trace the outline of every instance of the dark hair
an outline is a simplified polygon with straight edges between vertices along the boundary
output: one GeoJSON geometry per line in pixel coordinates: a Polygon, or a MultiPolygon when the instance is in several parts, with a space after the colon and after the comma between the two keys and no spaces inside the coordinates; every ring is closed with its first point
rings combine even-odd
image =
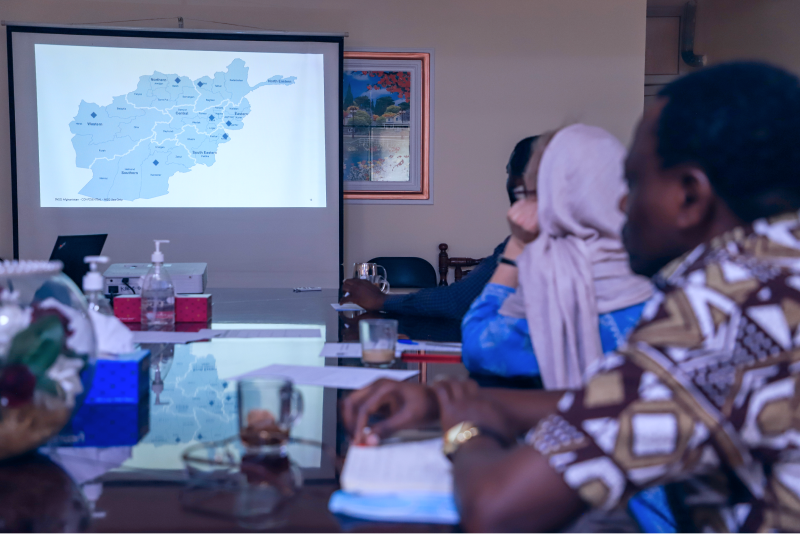
{"type": "Polygon", "coordinates": [[[800,80],[789,72],[763,63],[751,62],[732,62],[697,71],[671,83],[660,91],[659,96],[669,98],[661,113],[658,126],[658,153],[665,169],[683,163],[697,164],[704,170],[716,192],[737,216],[748,222],[787,211],[800,209],[800,80]]]}
{"type": "Polygon", "coordinates": [[[533,151],[533,145],[539,136],[532,136],[519,141],[514,148],[506,168],[507,174],[516,176],[523,175],[526,167],[529,161],[533,151]]]}

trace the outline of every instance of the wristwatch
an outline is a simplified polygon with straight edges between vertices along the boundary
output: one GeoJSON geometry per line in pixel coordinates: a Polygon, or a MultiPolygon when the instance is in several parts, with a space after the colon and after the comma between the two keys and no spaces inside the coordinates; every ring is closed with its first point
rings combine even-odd
{"type": "Polygon", "coordinates": [[[451,460],[458,448],[469,440],[481,435],[492,438],[504,448],[510,447],[511,443],[507,438],[498,433],[486,428],[481,428],[470,422],[462,422],[452,427],[444,434],[443,443],[443,453],[451,460]]]}
{"type": "Polygon", "coordinates": [[[459,447],[471,439],[482,434],[477,426],[470,422],[465,421],[455,425],[445,432],[443,440],[443,453],[452,461],[452,457],[459,447]]]}

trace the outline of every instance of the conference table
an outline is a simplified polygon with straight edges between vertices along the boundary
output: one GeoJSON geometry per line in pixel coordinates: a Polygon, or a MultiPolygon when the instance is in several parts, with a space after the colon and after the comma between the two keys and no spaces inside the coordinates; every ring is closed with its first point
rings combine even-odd
{"type": "MultiPolygon", "coordinates": [[[[182,457],[187,448],[216,443],[238,434],[238,419],[235,377],[273,363],[312,366],[360,365],[360,361],[319,357],[324,342],[358,341],[358,321],[373,314],[352,317],[335,311],[330,304],[338,300],[337,290],[297,293],[289,289],[211,289],[213,310],[212,329],[298,329],[319,328],[323,337],[220,339],[194,343],[142,345],[151,350],[149,431],[136,445],[104,448],[43,447],[40,454],[0,463],[0,531],[4,519],[30,516],[28,524],[40,528],[107,532],[334,531],[452,531],[454,527],[444,525],[365,522],[328,512],[329,497],[339,488],[338,479],[349,442],[339,419],[338,402],[348,391],[298,385],[305,401],[304,414],[291,433],[305,442],[289,445],[289,456],[302,471],[303,485],[265,517],[242,517],[242,496],[224,495],[214,503],[196,499],[194,483],[182,457]]],[[[400,333],[414,340],[460,341],[459,322],[397,316],[400,333]]],[[[427,381],[439,375],[465,375],[462,364],[428,364],[427,381]]],[[[402,369],[418,369],[421,364],[398,361],[393,365],[402,369]]]]}

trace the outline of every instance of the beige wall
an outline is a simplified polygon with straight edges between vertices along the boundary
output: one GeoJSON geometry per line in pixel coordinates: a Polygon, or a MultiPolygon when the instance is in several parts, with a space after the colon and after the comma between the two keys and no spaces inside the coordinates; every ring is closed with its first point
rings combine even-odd
{"type": "MultiPolygon", "coordinates": [[[[578,120],[605,127],[626,143],[643,106],[643,87],[646,0],[265,0],[85,1],[3,0],[0,4],[0,19],[57,23],[80,23],[179,16],[290,31],[350,32],[345,47],[432,48],[435,52],[434,205],[345,205],[345,265],[383,255],[411,255],[424,257],[436,265],[438,242],[447,242],[453,255],[479,257],[486,255],[508,234],[504,216],[507,207],[504,166],[517,139],[578,120]]],[[[12,255],[8,120],[6,67],[0,64],[0,257],[12,255]]],[[[186,27],[224,29],[233,27],[187,20],[186,27]]],[[[175,21],[129,23],[129,25],[173,26],[175,21]]],[[[0,58],[5,62],[5,39],[0,43],[0,58]]]]}
{"type": "Polygon", "coordinates": [[[800,34],[797,30],[800,19],[800,2],[793,0],[701,0],[698,7],[697,52],[707,54],[710,64],[737,59],[752,59],[765,60],[789,69],[800,75],[800,34]]]}

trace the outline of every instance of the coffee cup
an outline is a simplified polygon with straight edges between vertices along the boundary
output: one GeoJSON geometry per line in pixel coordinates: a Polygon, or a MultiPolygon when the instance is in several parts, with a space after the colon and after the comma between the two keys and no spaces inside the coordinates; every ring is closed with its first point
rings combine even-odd
{"type": "Polygon", "coordinates": [[[303,397],[290,380],[283,378],[267,378],[269,379],[243,380],[238,383],[238,401],[240,436],[242,442],[250,453],[267,454],[283,454],[289,438],[291,427],[303,414],[303,397]]]}
{"type": "Polygon", "coordinates": [[[388,275],[386,269],[382,266],[375,263],[355,263],[354,266],[353,278],[358,279],[366,280],[378,287],[381,292],[388,293],[390,289],[390,285],[388,281],[388,275]]]}
{"type": "Polygon", "coordinates": [[[398,321],[391,319],[365,319],[359,322],[359,328],[360,340],[362,348],[362,363],[369,366],[389,366],[394,362],[395,356],[395,350],[397,339],[398,321]]]}

